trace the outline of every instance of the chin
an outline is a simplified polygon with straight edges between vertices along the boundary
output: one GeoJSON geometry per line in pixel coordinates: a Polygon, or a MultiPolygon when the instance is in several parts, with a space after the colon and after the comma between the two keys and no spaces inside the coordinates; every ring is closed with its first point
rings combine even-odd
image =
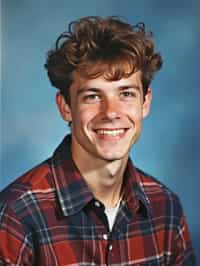
{"type": "Polygon", "coordinates": [[[101,157],[103,160],[107,161],[111,162],[109,161],[121,160],[125,158],[126,157],[128,157],[128,152],[124,153],[119,152],[121,153],[117,153],[107,154],[105,153],[101,155],[101,157]]]}

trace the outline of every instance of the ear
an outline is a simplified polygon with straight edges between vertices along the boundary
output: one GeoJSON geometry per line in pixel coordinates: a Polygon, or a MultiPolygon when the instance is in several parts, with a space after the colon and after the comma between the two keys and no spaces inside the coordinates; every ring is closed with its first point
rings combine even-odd
{"type": "Polygon", "coordinates": [[[144,98],[144,101],[142,109],[143,114],[143,118],[147,117],[150,111],[151,104],[152,98],[152,92],[151,88],[148,88],[147,92],[144,98]]]}
{"type": "Polygon", "coordinates": [[[56,100],[57,106],[63,119],[68,122],[71,122],[72,121],[71,110],[69,106],[66,102],[63,96],[59,91],[56,95],[56,100]]]}

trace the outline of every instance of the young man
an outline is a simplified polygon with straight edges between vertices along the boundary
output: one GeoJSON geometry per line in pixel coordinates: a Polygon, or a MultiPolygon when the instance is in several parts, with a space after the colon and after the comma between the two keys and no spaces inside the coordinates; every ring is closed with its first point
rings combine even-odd
{"type": "Polygon", "coordinates": [[[140,136],[143,120],[149,113],[152,96],[150,85],[154,73],[160,69],[162,62],[160,54],[155,52],[152,35],[147,33],[143,24],[132,26],[115,17],[102,18],[98,17],[87,17],[70,24],[68,32],[63,33],[57,40],[55,49],[49,52],[45,66],[52,84],[59,89],[56,98],[57,105],[64,120],[70,124],[71,132],[54,152],[53,156],[18,179],[1,193],[0,230],[0,265],[146,265],[196,265],[187,225],[178,197],[157,180],[134,167],[129,156],[130,149],[140,136]]]}

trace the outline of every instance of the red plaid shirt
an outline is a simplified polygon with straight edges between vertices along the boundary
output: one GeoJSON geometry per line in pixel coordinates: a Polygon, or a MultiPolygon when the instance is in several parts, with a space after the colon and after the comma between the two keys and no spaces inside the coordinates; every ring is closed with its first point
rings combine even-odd
{"type": "Polygon", "coordinates": [[[124,195],[112,231],[109,232],[108,222],[105,214],[103,204],[97,204],[96,200],[72,161],[70,149],[70,139],[68,136],[54,153],[53,157],[28,172],[3,191],[0,197],[0,265],[53,265],[76,265],[83,266],[106,265],[121,265],[125,266],[134,265],[195,265],[194,256],[188,229],[178,197],[158,181],[135,168],[129,160],[124,177],[124,195]]]}

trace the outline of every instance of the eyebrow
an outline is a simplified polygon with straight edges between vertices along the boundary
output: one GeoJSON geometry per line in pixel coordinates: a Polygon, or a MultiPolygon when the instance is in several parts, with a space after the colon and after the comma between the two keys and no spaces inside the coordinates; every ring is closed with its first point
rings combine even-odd
{"type": "MultiPolygon", "coordinates": [[[[100,92],[101,90],[100,88],[86,87],[82,87],[78,89],[77,92],[77,96],[78,96],[83,93],[86,92],[100,92]]],[[[131,85],[126,85],[118,87],[119,90],[121,91],[125,90],[130,89],[132,88],[137,90],[140,91],[140,86],[139,86],[135,84],[129,84],[131,85]]]]}
{"type": "Polygon", "coordinates": [[[132,88],[137,90],[140,91],[140,86],[139,86],[135,84],[131,84],[129,85],[121,86],[120,85],[119,90],[124,90],[131,89],[132,88]]]}
{"type": "Polygon", "coordinates": [[[98,92],[101,90],[97,88],[93,88],[81,87],[83,88],[79,88],[77,92],[77,96],[85,92],[98,92]]]}

